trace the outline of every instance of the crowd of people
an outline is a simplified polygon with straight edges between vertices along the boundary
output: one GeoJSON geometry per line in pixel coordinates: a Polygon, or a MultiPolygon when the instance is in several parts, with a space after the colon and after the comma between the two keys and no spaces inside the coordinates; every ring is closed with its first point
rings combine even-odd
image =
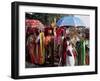
{"type": "Polygon", "coordinates": [[[26,62],[33,64],[35,68],[35,65],[39,67],[40,66],[44,66],[42,67],[49,66],[51,67],[56,66],[72,66],[85,65],[89,65],[89,30],[88,28],[76,27],[65,26],[61,27],[55,27],[57,26],[53,27],[51,26],[49,27],[45,26],[44,28],[38,29],[40,28],[28,27],[26,25],[26,62]]]}

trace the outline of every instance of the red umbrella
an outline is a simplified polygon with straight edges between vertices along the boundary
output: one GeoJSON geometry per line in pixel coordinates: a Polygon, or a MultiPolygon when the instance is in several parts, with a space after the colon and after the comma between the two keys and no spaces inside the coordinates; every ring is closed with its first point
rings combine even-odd
{"type": "Polygon", "coordinates": [[[37,28],[41,30],[44,29],[44,25],[38,20],[34,19],[26,19],[25,23],[26,27],[37,28]]]}

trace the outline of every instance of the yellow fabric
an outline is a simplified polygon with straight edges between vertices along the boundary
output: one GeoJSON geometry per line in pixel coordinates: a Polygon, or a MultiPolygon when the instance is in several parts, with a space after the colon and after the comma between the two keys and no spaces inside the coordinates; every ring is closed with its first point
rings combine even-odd
{"type": "Polygon", "coordinates": [[[45,52],[43,40],[44,38],[44,33],[42,31],[40,34],[40,43],[41,55],[42,58],[41,59],[42,65],[45,61],[45,52]]]}

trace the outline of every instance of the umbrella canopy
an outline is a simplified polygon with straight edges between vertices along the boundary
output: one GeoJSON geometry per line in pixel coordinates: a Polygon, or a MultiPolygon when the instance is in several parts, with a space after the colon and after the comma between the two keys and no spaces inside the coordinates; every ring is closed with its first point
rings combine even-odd
{"type": "Polygon", "coordinates": [[[57,25],[58,27],[65,26],[77,26],[75,27],[80,26],[86,27],[85,26],[85,25],[81,19],[77,17],[71,16],[65,16],[61,18],[57,21],[57,25]]]}
{"type": "Polygon", "coordinates": [[[32,19],[26,19],[25,23],[26,25],[26,27],[36,28],[42,30],[40,29],[44,29],[44,25],[38,20],[32,19]]]}

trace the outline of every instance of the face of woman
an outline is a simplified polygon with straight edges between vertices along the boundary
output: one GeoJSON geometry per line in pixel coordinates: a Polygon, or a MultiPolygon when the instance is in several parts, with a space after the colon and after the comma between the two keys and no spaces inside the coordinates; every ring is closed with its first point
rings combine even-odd
{"type": "Polygon", "coordinates": [[[66,29],[66,34],[69,34],[69,29],[66,29]]]}

